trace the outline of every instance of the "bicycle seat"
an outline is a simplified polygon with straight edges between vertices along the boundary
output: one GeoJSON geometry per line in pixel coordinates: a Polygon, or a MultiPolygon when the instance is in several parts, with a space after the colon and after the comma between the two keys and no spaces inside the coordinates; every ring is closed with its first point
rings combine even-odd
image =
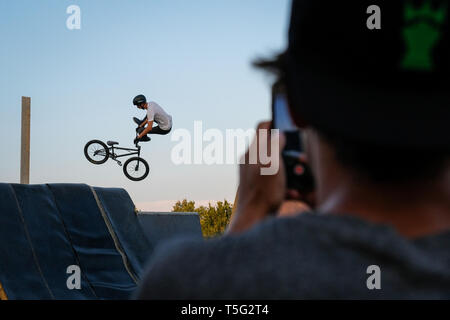
{"type": "Polygon", "coordinates": [[[117,143],[119,142],[114,141],[107,141],[107,145],[112,146],[120,143],[117,143]]]}

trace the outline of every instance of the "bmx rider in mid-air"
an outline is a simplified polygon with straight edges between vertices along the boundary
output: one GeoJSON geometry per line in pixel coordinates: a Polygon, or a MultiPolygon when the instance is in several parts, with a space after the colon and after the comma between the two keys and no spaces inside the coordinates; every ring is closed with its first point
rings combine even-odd
{"type": "Polygon", "coordinates": [[[146,134],[153,134],[166,135],[171,131],[172,127],[172,117],[168,114],[155,102],[147,102],[145,95],[137,95],[133,100],[133,104],[138,108],[143,110],[147,110],[147,116],[142,120],[137,119],[139,118],[134,118],[134,121],[138,124],[138,128],[135,130],[138,134],[134,141],[135,144],[140,141],[144,142],[152,140],[146,134]],[[159,125],[153,127],[153,122],[155,122],[159,125]]]}

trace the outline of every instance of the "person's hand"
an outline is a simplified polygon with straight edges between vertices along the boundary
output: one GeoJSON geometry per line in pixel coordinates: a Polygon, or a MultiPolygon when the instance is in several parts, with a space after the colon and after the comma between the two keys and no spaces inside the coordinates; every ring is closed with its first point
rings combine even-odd
{"type": "Polygon", "coordinates": [[[263,122],[258,125],[256,136],[251,146],[245,155],[245,163],[240,165],[240,183],[237,197],[236,210],[232,217],[227,233],[237,233],[246,230],[258,222],[264,219],[271,214],[275,214],[285,197],[286,191],[286,181],[284,165],[281,156],[281,152],[285,144],[285,138],[281,131],[279,135],[271,135],[270,122],[263,122]],[[278,171],[274,174],[270,175],[262,175],[262,169],[270,167],[278,167],[278,171]],[[250,156],[250,151],[258,149],[256,164],[249,164],[250,156]],[[261,160],[260,155],[269,156],[272,162],[266,165],[261,164],[261,160]],[[261,129],[265,130],[269,133],[265,141],[260,140],[264,138],[259,134],[261,129]],[[279,147],[271,150],[272,145],[279,147]],[[277,154],[271,154],[271,152],[277,152],[277,154]]]}
{"type": "Polygon", "coordinates": [[[279,209],[278,210],[277,215],[278,217],[282,217],[295,216],[304,212],[312,211],[311,210],[311,208],[306,202],[297,200],[285,200],[281,205],[279,209]]]}
{"type": "MultiPolygon", "coordinates": [[[[298,203],[299,207],[301,206],[305,208],[314,208],[315,206],[316,200],[316,196],[314,188],[312,191],[302,193],[298,190],[292,189],[288,189],[286,192],[286,197],[287,201],[293,201],[298,203]]],[[[306,153],[302,153],[298,159],[303,166],[308,166],[308,161],[305,154],[306,153]]],[[[291,207],[293,206],[288,206],[291,207]]]]}
{"type": "Polygon", "coordinates": [[[138,133],[140,129],[139,125],[136,129],[137,134],[138,133]]]}
{"type": "Polygon", "coordinates": [[[136,137],[133,142],[134,142],[135,146],[139,141],[139,138],[137,137],[136,137]]]}

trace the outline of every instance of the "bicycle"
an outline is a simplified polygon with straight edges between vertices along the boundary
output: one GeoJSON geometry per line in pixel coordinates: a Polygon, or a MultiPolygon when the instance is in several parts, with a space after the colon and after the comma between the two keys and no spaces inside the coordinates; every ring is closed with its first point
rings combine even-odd
{"type": "Polygon", "coordinates": [[[128,158],[123,166],[123,172],[127,178],[133,181],[140,181],[146,178],[149,173],[149,166],[145,159],[141,158],[140,155],[141,146],[138,145],[139,141],[135,144],[136,149],[119,147],[117,146],[119,143],[115,141],[107,141],[106,144],[100,140],[91,140],[84,146],[84,154],[88,161],[94,164],[99,165],[104,163],[109,159],[115,160],[120,167],[123,164],[117,159],[126,156],[137,155],[137,157],[128,158]],[[130,151],[128,153],[120,154],[116,154],[116,150],[130,151]]]}

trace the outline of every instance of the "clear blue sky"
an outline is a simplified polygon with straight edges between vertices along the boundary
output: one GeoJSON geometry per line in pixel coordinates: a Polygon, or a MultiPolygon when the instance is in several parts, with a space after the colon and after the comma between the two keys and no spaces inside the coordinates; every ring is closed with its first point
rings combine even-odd
{"type": "Polygon", "coordinates": [[[237,182],[237,165],[173,165],[170,159],[171,148],[176,144],[167,136],[156,136],[143,147],[143,156],[150,164],[150,175],[146,180],[137,183],[127,180],[119,166],[111,161],[101,166],[94,166],[84,158],[83,147],[90,139],[115,140],[126,146],[131,146],[135,127],[131,120],[133,116],[143,117],[143,113],[132,107],[131,100],[137,94],[142,93],[159,104],[173,116],[174,128],[185,128],[193,131],[194,120],[202,120],[204,129],[254,128],[257,122],[270,117],[269,79],[251,67],[251,61],[258,56],[270,56],[285,48],[290,4],[288,0],[80,0],[16,0],[0,2],[0,147],[1,153],[0,182],[19,182],[21,96],[30,96],[32,100],[31,121],[31,183],[65,182],[125,188],[136,203],[178,199],[209,200],[234,199],[237,182]],[[74,3],[81,8],[81,30],[68,30],[66,8],[74,3]]]}

